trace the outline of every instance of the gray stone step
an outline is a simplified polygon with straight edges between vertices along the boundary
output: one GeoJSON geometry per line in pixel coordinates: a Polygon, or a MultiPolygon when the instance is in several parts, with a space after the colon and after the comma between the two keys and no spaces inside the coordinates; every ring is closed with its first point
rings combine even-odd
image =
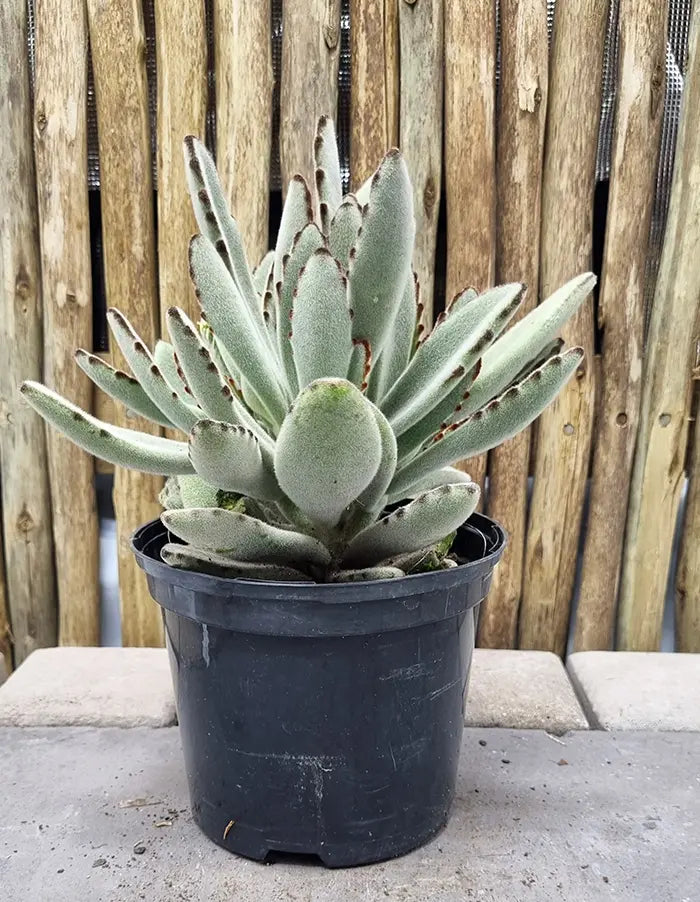
{"type": "Polygon", "coordinates": [[[645,730],[700,731],[700,655],[675,653],[614,652],[596,651],[570,654],[566,667],[593,728],[608,730],[645,730]]]}
{"type": "Polygon", "coordinates": [[[680,902],[700,899],[699,784],[700,734],[574,732],[559,740],[539,731],[465,729],[456,803],[448,826],[434,841],[402,859],[339,872],[285,860],[268,866],[238,858],[208,841],[191,821],[177,729],[5,728],[0,729],[4,791],[0,794],[0,881],[3,899],[27,902],[135,902],[145,899],[149,902],[359,902],[587,902],[618,899],[627,902],[680,902]]]}

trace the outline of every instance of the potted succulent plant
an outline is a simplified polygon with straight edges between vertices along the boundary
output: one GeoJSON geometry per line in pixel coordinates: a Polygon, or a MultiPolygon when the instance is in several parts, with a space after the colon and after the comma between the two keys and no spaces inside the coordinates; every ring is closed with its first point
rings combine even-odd
{"type": "Polygon", "coordinates": [[[190,246],[190,270],[203,317],[195,324],[177,307],[167,311],[170,340],[149,351],[122,314],[110,309],[108,323],[134,375],[130,376],[79,349],[76,361],[98,386],[141,416],[188,434],[185,442],[130,431],[99,421],[38,383],[24,383],[23,395],[44,418],[86,450],[113,463],[167,476],[161,518],[137,530],[132,545],[164,614],[194,816],[211,839],[246,856],[263,859],[272,850],[317,854],[329,866],[355,864],[395,856],[420,845],[444,825],[453,798],[475,619],[506,538],[498,524],[475,512],[480,488],[452,464],[495,446],[531,423],[574,373],[583,355],[578,347],[564,351],[556,335],[594,287],[591,273],[575,278],[500,336],[523,298],[520,283],[458,294],[428,333],[422,329],[419,290],[411,265],[415,229],[411,185],[401,153],[390,150],[373,176],[355,195],[344,196],[333,125],[323,118],[315,141],[315,198],[299,175],[289,185],[275,250],[251,274],[235,219],[230,216],[211,156],[193,137],[185,140],[186,170],[199,229],[190,246]]]}

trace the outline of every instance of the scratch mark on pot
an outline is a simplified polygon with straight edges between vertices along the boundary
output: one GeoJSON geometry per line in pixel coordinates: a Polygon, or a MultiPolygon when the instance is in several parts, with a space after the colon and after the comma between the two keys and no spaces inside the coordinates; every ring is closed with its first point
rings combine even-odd
{"type": "Polygon", "coordinates": [[[397,766],[396,761],[391,743],[389,745],[389,749],[391,757],[393,764],[393,768],[396,773],[397,769],[397,766]]]}
{"type": "Polygon", "coordinates": [[[439,689],[435,690],[428,694],[427,698],[431,701],[448,691],[457,685],[462,681],[459,678],[447,684],[439,689]]]}
{"type": "Polygon", "coordinates": [[[209,642],[208,627],[206,624],[202,624],[202,655],[205,662],[206,667],[208,668],[210,664],[209,647],[209,642]]]}
{"type": "Polygon", "coordinates": [[[390,671],[387,675],[379,677],[380,681],[403,680],[413,679],[425,674],[426,670],[424,662],[420,662],[390,671]]]}

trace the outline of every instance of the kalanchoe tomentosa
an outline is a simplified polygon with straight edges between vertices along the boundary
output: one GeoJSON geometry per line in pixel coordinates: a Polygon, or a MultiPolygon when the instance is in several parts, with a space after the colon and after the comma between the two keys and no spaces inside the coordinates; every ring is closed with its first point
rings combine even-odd
{"type": "Polygon", "coordinates": [[[167,476],[162,521],[182,543],[167,544],[161,554],[173,566],[227,576],[266,579],[334,581],[397,577],[418,568],[451,566],[445,539],[471,515],[477,503],[480,489],[452,464],[502,443],[532,422],[572,375],[583,357],[579,347],[564,351],[556,335],[594,287],[592,273],[574,278],[502,335],[521,302],[524,286],[513,283],[478,293],[468,288],[455,297],[427,336],[420,333],[421,296],[411,265],[415,229],[411,184],[402,154],[391,149],[367,184],[344,198],[333,126],[322,118],[315,143],[315,196],[299,175],[289,185],[276,246],[251,274],[236,222],[230,215],[211,155],[194,137],[185,140],[185,166],[200,233],[190,243],[190,271],[203,316],[197,325],[175,306],[166,314],[170,338],[149,351],[123,315],[110,309],[108,322],[134,376],[115,370],[97,357],[79,349],[76,362],[99,387],[143,417],[187,433],[187,441],[176,441],[117,427],[97,420],[37,383],[23,384],[25,398],[44,418],[86,450],[115,464],[167,476]]]}

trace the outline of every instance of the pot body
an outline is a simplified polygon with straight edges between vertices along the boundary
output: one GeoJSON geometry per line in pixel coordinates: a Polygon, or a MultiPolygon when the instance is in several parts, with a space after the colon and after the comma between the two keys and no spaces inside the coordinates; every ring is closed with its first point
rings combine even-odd
{"type": "Polygon", "coordinates": [[[168,536],[158,520],[140,529],[134,537],[134,551],[148,576],[151,592],[164,609],[167,639],[194,819],[212,840],[232,851],[261,861],[274,851],[317,855],[326,866],[349,866],[395,857],[421,845],[444,826],[453,800],[463,723],[463,707],[474,643],[476,615],[505,542],[503,530],[489,519],[476,514],[457,536],[459,549],[471,562],[451,570],[368,583],[319,585],[231,580],[175,570],[160,562],[159,551],[168,536]]]}

